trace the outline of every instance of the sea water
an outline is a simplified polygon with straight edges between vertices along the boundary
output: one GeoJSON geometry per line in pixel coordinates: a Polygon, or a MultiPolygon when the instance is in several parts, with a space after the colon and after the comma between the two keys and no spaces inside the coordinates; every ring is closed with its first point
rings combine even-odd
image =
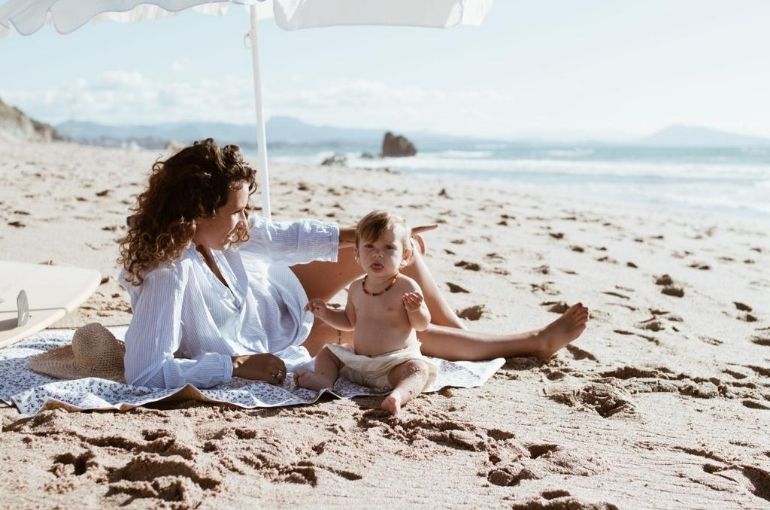
{"type": "Polygon", "coordinates": [[[304,146],[281,146],[270,149],[270,159],[280,161],[319,164],[334,153],[346,156],[348,167],[386,168],[406,174],[424,177],[493,183],[497,186],[508,186],[520,191],[542,191],[565,196],[580,196],[584,198],[740,216],[770,221],[770,147],[723,148],[650,147],[589,144],[559,145],[513,143],[469,143],[418,144],[418,153],[415,157],[393,158],[364,158],[361,153],[377,154],[378,148],[339,143],[304,146]]]}

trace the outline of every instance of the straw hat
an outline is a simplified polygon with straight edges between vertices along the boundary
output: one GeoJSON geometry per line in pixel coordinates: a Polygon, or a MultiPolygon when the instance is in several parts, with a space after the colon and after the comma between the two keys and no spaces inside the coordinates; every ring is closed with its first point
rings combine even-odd
{"type": "Polygon", "coordinates": [[[29,363],[29,368],[36,372],[53,377],[65,379],[76,379],[90,377],[95,377],[124,382],[124,368],[123,359],[125,352],[125,347],[124,343],[116,339],[112,333],[99,323],[91,323],[77,329],[74,334],[71,345],[53,349],[30,358],[29,363]]]}

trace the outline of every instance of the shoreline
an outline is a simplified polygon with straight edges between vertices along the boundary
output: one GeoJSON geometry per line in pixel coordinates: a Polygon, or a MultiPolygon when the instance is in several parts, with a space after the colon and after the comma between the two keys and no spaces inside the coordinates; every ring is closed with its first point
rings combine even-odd
{"type": "MultiPolygon", "coordinates": [[[[55,409],[22,419],[13,407],[0,407],[2,458],[7,468],[0,477],[0,490],[11,507],[215,507],[391,505],[430,508],[461,505],[490,508],[542,508],[572,502],[574,508],[761,508],[770,502],[770,441],[767,437],[770,395],[770,233],[763,222],[670,211],[506,189],[490,182],[483,185],[408,178],[406,174],[277,163],[270,166],[274,218],[311,217],[350,224],[374,207],[395,210],[413,224],[439,222],[439,228],[427,235],[428,262],[436,280],[455,310],[479,307],[479,318],[466,321],[469,328],[487,331],[530,330],[551,322],[564,303],[583,302],[592,310],[588,329],[579,339],[546,363],[532,358],[512,358],[483,386],[421,395],[404,408],[401,420],[393,420],[379,410],[380,399],[323,400],[306,407],[249,410],[187,402],[166,403],[126,412],[70,413],[55,409]],[[664,294],[661,276],[668,275],[683,297],[664,294]],[[468,292],[449,292],[450,282],[468,292]]],[[[0,223],[0,258],[94,267],[108,278],[78,311],[52,327],[75,327],[95,320],[109,326],[129,323],[127,293],[117,285],[116,240],[125,228],[125,216],[159,152],[108,149],[64,144],[0,144],[7,157],[0,161],[0,223]]]]}

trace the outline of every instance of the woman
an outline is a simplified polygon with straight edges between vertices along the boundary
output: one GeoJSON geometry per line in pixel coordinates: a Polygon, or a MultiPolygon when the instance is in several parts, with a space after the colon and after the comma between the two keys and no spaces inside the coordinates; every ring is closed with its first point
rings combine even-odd
{"type": "MultiPolygon", "coordinates": [[[[309,299],[318,298],[327,301],[362,274],[351,249],[356,230],[314,220],[271,222],[247,213],[249,197],[256,190],[255,171],[244,162],[237,146],[220,147],[210,139],[188,146],[167,160],[154,163],[148,186],[140,196],[126,236],[120,242],[121,281],[130,294],[134,314],[126,336],[125,376],[128,384],[173,388],[188,383],[204,388],[227,382],[234,376],[280,384],[289,369],[303,363],[328,342],[346,342],[349,334],[335,330],[303,310],[309,299]]],[[[523,333],[495,334],[468,332],[443,297],[417,249],[411,265],[403,271],[421,285],[433,322],[419,337],[425,354],[452,360],[477,360],[527,354],[547,358],[582,333],[589,311],[579,303],[543,329],[523,333]]],[[[414,236],[436,226],[413,228],[414,236]]]]}

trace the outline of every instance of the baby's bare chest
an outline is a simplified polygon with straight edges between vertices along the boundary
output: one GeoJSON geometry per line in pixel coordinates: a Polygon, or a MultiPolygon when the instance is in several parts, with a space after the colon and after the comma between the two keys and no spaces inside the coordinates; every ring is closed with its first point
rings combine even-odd
{"type": "Polygon", "coordinates": [[[400,294],[374,296],[362,294],[353,300],[358,320],[374,319],[379,320],[395,321],[408,320],[400,294]]]}

